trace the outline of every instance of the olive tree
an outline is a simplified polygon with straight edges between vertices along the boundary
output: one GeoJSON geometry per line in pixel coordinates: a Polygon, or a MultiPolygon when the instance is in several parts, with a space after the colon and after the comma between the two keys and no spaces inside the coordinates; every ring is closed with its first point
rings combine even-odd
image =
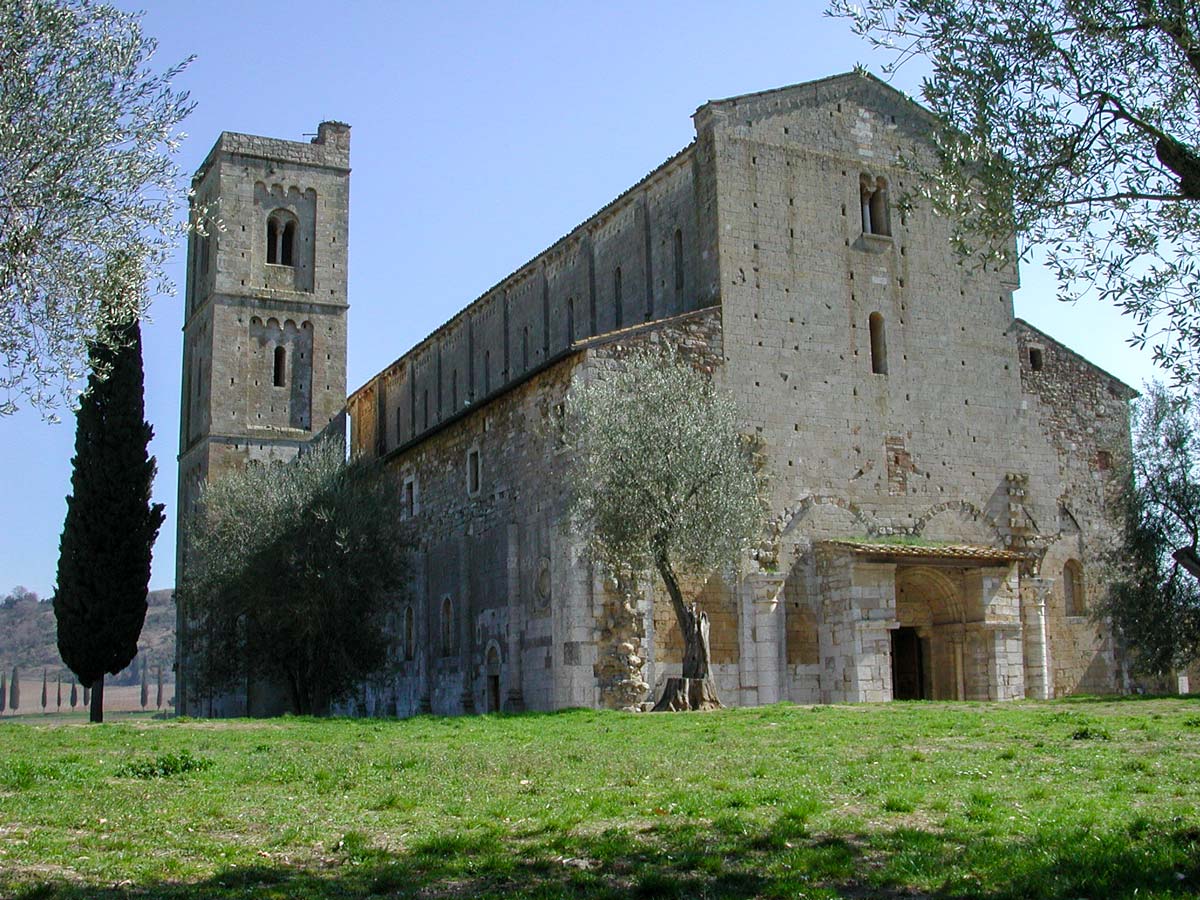
{"type": "Polygon", "coordinates": [[[1123,540],[1112,556],[1110,587],[1095,614],[1110,619],[1129,650],[1134,670],[1161,676],[1200,659],[1200,565],[1196,552],[1200,537],[1200,409],[1194,399],[1173,398],[1160,384],[1151,384],[1135,407],[1133,453],[1123,495],[1118,506],[1123,540]]]}
{"type": "Polygon", "coordinates": [[[585,536],[590,555],[619,578],[635,579],[638,574],[653,572],[662,580],[684,640],[682,679],[671,679],[656,709],[687,709],[721,705],[711,678],[707,615],[685,597],[679,579],[686,574],[706,576],[715,570],[732,568],[760,534],[764,515],[764,483],[757,460],[755,441],[743,434],[734,401],[715,387],[711,374],[688,361],[677,349],[669,346],[637,348],[569,393],[564,411],[564,433],[572,451],[573,520],[585,536]]]}
{"type": "Polygon", "coordinates": [[[855,31],[891,56],[885,74],[919,56],[932,69],[922,86],[922,99],[941,124],[934,132],[937,162],[925,169],[921,196],[956,223],[959,249],[986,257],[1006,254],[1013,235],[1023,236],[1025,250],[1041,245],[1058,280],[1060,298],[1070,300],[1092,293],[1113,304],[1134,321],[1133,345],[1151,346],[1156,362],[1169,370],[1178,384],[1190,383],[1200,372],[1200,288],[1195,251],[1200,237],[1200,5],[1190,0],[1050,0],[1016,4],[1006,0],[830,0],[829,13],[849,18],[855,31]]]}
{"type": "Polygon", "coordinates": [[[286,688],[296,714],[319,714],[386,663],[390,637],[385,625],[389,604],[405,586],[407,544],[396,528],[397,503],[391,480],[376,466],[359,461],[347,462],[339,439],[324,439],[290,462],[254,463],[207,483],[186,532],[186,562],[179,597],[186,623],[181,649],[202,690],[220,692],[259,678],[286,688]]]}
{"type": "Polygon", "coordinates": [[[172,90],[171,83],[188,62],[157,72],[150,66],[157,44],[142,32],[139,15],[87,0],[0,0],[0,415],[12,414],[23,399],[49,417],[87,372],[88,344],[113,333],[111,327],[145,311],[151,286],[168,292],[162,269],[180,231],[175,217],[185,190],[172,156],[182,137],[178,126],[191,110],[186,94],[172,90]],[[140,265],[115,265],[131,259],[140,265]]]}

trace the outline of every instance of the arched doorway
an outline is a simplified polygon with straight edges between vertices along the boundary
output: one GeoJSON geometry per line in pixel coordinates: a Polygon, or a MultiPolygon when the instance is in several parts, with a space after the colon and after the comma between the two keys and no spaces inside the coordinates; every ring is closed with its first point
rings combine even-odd
{"type": "Polygon", "coordinates": [[[893,698],[898,700],[911,699],[962,699],[965,691],[963,673],[964,618],[962,572],[957,570],[947,570],[926,566],[900,566],[896,572],[896,614],[898,625],[891,636],[893,698]]]}
{"type": "Polygon", "coordinates": [[[501,711],[501,697],[500,676],[501,664],[499,651],[494,642],[488,648],[485,659],[486,696],[487,712],[492,713],[501,711]]]}

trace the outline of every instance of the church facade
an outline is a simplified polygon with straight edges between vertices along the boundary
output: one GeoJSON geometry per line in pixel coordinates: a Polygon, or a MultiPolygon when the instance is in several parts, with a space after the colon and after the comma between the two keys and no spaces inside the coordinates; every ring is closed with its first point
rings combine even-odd
{"type": "MultiPolygon", "coordinates": [[[[635,344],[672,342],[711,369],[765,449],[770,489],[769,527],[734,574],[697,578],[688,586],[710,617],[714,679],[725,704],[1043,697],[1124,689],[1121,657],[1108,630],[1087,616],[1101,589],[1100,557],[1113,538],[1105,507],[1112,502],[1114,462],[1129,451],[1128,387],[1012,314],[1017,271],[962,261],[950,245],[950,224],[927,209],[900,210],[908,174],[899,160],[927,145],[928,113],[878,79],[855,73],[705,104],[696,111],[693,142],[345,398],[345,254],[349,129],[327,122],[312,145],[224,134],[199,178],[197,196],[219,201],[227,232],[191,242],[180,477],[181,516],[203,479],[247,460],[285,456],[349,412],[352,452],[380,460],[399,488],[397,516],[417,538],[412,590],[396,600],[394,663],[346,703],[345,712],[397,715],[594,706],[627,707],[652,698],[681,664],[682,640],[660,586],[626,598],[584,555],[565,513],[569,487],[555,425],[570,386],[599,375],[635,344]]],[[[240,709],[267,709],[248,692],[240,709]]]]}

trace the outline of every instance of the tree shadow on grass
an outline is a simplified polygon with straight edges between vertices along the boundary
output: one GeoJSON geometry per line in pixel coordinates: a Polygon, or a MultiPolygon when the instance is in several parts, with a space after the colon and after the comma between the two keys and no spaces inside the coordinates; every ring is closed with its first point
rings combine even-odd
{"type": "Polygon", "coordinates": [[[176,900],[301,897],[316,900],[381,897],[462,898],[577,898],[599,900],[622,898],[710,898],[805,897],[816,898],[917,897],[1058,900],[1082,897],[1195,897],[1200,891],[1200,828],[1139,825],[1120,832],[1056,831],[1017,840],[1002,833],[957,834],[905,828],[869,835],[828,836],[809,833],[802,814],[784,813],[765,831],[749,830],[733,815],[703,824],[664,821],[635,832],[616,828],[589,834],[565,833],[514,834],[508,831],[477,829],[438,836],[400,851],[379,849],[358,833],[348,833],[326,857],[304,867],[267,863],[245,868],[229,868],[202,881],[104,887],[60,882],[7,884],[0,874],[0,893],[22,900],[117,900],[121,898],[176,900]]]}

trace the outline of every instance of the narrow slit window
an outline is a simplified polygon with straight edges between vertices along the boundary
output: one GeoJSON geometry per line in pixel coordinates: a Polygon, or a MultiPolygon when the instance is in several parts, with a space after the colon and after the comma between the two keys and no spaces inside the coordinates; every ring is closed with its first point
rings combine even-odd
{"type": "Polygon", "coordinates": [[[273,384],[277,387],[282,387],[286,385],[286,349],[282,346],[278,346],[274,349],[273,360],[273,384]]]}
{"type": "Polygon", "coordinates": [[[428,429],[429,425],[429,393],[427,388],[423,392],[423,429],[428,429]]]}
{"type": "Polygon", "coordinates": [[[405,518],[410,518],[414,517],[416,512],[416,491],[414,478],[411,477],[405,480],[404,485],[403,505],[405,518]]]}
{"type": "Polygon", "coordinates": [[[623,311],[623,298],[622,271],[619,266],[614,270],[613,283],[614,305],[614,327],[618,329],[622,327],[623,311]]]}
{"type": "Polygon", "coordinates": [[[467,479],[468,493],[472,495],[477,494],[480,489],[480,455],[478,449],[473,449],[468,452],[467,459],[467,479]]]}
{"type": "Polygon", "coordinates": [[[567,305],[567,344],[569,345],[573,343],[575,339],[575,308],[574,297],[569,297],[567,305]]]}
{"type": "Polygon", "coordinates": [[[277,217],[273,216],[268,219],[267,226],[267,260],[268,264],[279,264],[280,240],[280,224],[277,217]]]}
{"type": "Polygon", "coordinates": [[[684,287],[684,270],[683,247],[683,238],[681,229],[676,229],[674,233],[674,272],[675,288],[677,292],[682,291],[684,287]]]}
{"type": "Polygon", "coordinates": [[[887,375],[887,353],[884,317],[879,313],[872,313],[869,317],[869,323],[871,358],[872,374],[887,375]]]}

